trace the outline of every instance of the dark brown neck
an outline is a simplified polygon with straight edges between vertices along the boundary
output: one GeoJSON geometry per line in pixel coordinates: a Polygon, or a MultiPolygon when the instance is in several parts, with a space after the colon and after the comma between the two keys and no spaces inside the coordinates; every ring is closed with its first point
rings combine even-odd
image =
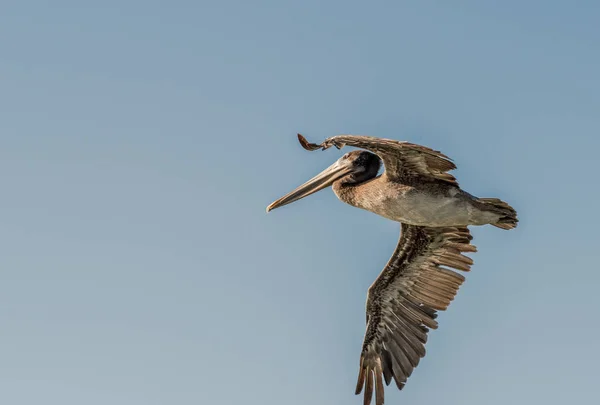
{"type": "Polygon", "coordinates": [[[381,180],[381,176],[379,176],[366,181],[358,183],[339,181],[333,184],[332,188],[337,197],[343,202],[355,207],[364,208],[364,204],[369,198],[372,193],[374,187],[376,187],[381,180]]]}
{"type": "Polygon", "coordinates": [[[355,202],[356,198],[356,190],[359,185],[349,183],[335,182],[332,188],[338,199],[344,202],[353,206],[356,206],[355,202]]]}

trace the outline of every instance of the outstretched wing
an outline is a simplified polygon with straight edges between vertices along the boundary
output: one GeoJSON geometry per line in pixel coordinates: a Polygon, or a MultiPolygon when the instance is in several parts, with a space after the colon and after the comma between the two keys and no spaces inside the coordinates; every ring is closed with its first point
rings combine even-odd
{"type": "Polygon", "coordinates": [[[364,389],[364,404],[369,405],[375,389],[376,405],[384,404],[384,380],[387,385],[393,380],[401,390],[414,369],[425,355],[425,345],[429,329],[437,329],[436,311],[446,309],[454,298],[464,280],[464,276],[447,268],[469,271],[473,261],[462,253],[476,251],[476,247],[470,244],[472,237],[467,227],[428,228],[403,224],[399,242],[392,256],[383,271],[369,289],[367,301],[367,324],[360,361],[360,367],[356,391],[357,396],[364,389]]]}
{"type": "Polygon", "coordinates": [[[302,146],[307,150],[326,149],[334,145],[339,149],[346,145],[366,149],[378,155],[384,162],[386,174],[389,178],[404,182],[408,182],[415,178],[427,177],[458,185],[457,179],[447,172],[457,168],[449,157],[438,151],[419,145],[406,142],[368,136],[348,135],[340,135],[328,138],[321,145],[310,143],[299,133],[298,138],[302,146]]]}

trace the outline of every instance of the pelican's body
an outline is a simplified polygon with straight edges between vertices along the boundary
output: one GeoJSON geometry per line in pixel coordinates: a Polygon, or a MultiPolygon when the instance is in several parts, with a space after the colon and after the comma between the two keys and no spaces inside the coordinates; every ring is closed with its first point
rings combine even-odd
{"type": "Polygon", "coordinates": [[[518,222],[515,210],[503,201],[495,198],[478,198],[461,189],[454,177],[447,172],[457,168],[448,157],[439,152],[419,145],[378,138],[362,136],[343,135],[330,138],[320,145],[310,144],[299,134],[299,141],[305,149],[312,150],[320,148],[326,149],[333,145],[340,148],[347,144],[367,149],[375,152],[355,151],[346,154],[323,172],[269,206],[267,211],[293,202],[328,186],[332,186],[337,197],[342,201],[356,207],[361,208],[395,221],[411,225],[436,227],[445,226],[460,226],[492,224],[503,229],[513,229],[518,222]],[[383,160],[385,171],[381,176],[376,176],[383,160]]]}
{"type": "Polygon", "coordinates": [[[340,201],[401,223],[402,232],[394,253],[381,273],[368,290],[366,307],[367,325],[362,348],[356,394],[364,391],[364,404],[369,405],[374,392],[377,405],[384,404],[384,382],[389,385],[393,379],[400,390],[403,386],[425,353],[428,330],[437,328],[436,312],[447,309],[465,278],[456,271],[469,271],[473,261],[463,253],[476,252],[467,226],[490,224],[502,229],[514,229],[518,222],[516,211],[508,204],[497,198],[478,198],[460,189],[457,180],[447,172],[456,168],[449,158],[437,151],[416,144],[363,136],[341,135],[327,139],[321,145],[311,144],[299,135],[300,142],[305,149],[311,150],[348,145],[369,150],[349,152],[315,177],[267,207],[267,212],[305,197],[330,185],[340,201]],[[385,173],[377,175],[383,161],[385,173]]]}
{"type": "Polygon", "coordinates": [[[369,181],[355,185],[338,182],[333,184],[333,191],[340,200],[355,207],[367,210],[391,220],[412,225],[429,226],[482,225],[496,222],[500,218],[499,214],[491,210],[477,198],[453,185],[430,182],[409,185],[388,180],[390,179],[384,174],[369,181]]]}

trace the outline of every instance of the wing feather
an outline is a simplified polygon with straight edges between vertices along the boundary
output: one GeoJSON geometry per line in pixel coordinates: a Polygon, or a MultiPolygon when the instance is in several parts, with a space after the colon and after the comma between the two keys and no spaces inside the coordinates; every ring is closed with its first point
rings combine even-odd
{"type": "Polygon", "coordinates": [[[390,179],[396,180],[409,184],[413,181],[422,181],[423,177],[443,181],[451,184],[458,185],[456,178],[447,171],[455,170],[456,166],[449,157],[436,150],[424,146],[406,142],[369,136],[351,135],[339,135],[328,138],[320,144],[309,143],[302,135],[298,134],[298,138],[302,146],[307,150],[326,149],[334,145],[339,149],[346,145],[368,150],[376,154],[383,160],[386,174],[390,179]]]}
{"type": "Polygon", "coordinates": [[[429,330],[437,328],[436,311],[447,309],[465,278],[450,268],[468,272],[473,261],[463,253],[476,251],[476,247],[470,244],[471,236],[467,228],[459,227],[436,228],[420,227],[402,224],[402,233],[395,251],[380,275],[369,289],[367,301],[367,325],[362,349],[356,394],[360,394],[364,386],[364,405],[370,404],[374,393],[376,405],[382,405],[384,401],[383,383],[389,385],[393,379],[400,390],[426,353],[425,346],[429,330]]]}

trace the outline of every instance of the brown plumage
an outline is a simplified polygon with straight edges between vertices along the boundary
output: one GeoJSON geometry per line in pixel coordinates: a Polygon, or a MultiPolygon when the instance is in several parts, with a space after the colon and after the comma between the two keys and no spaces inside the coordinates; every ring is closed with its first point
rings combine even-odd
{"type": "Polygon", "coordinates": [[[421,177],[428,177],[457,185],[458,183],[454,176],[446,172],[456,169],[456,166],[449,157],[438,151],[419,145],[406,142],[366,136],[350,135],[340,135],[329,138],[319,145],[309,142],[299,133],[298,138],[301,144],[306,150],[313,151],[319,149],[325,150],[333,146],[339,149],[347,145],[368,150],[376,154],[383,160],[388,177],[394,181],[405,183],[411,183],[421,177]]]}
{"type": "Polygon", "coordinates": [[[343,201],[360,208],[366,209],[385,217],[399,222],[423,226],[481,225],[490,224],[503,229],[514,229],[518,222],[516,211],[504,201],[496,198],[478,198],[461,189],[455,177],[449,171],[457,168],[449,157],[440,152],[427,147],[407,142],[359,135],[339,135],[328,138],[320,144],[309,143],[302,135],[298,134],[299,143],[307,150],[327,149],[333,146],[339,149],[345,146],[351,146],[368,150],[378,156],[386,167],[383,175],[373,178],[373,182],[366,182],[344,189],[334,187],[335,192],[343,201]]]}
{"type": "Polygon", "coordinates": [[[346,145],[369,150],[349,152],[324,171],[267,207],[267,211],[292,203],[326,187],[330,186],[341,201],[401,223],[401,235],[394,253],[381,273],[368,290],[366,309],[367,323],[360,360],[356,394],[364,393],[364,405],[369,405],[374,395],[376,405],[384,404],[384,386],[394,381],[400,390],[426,353],[425,346],[429,329],[437,329],[436,313],[447,309],[465,278],[456,271],[468,272],[474,261],[464,254],[477,251],[467,226],[489,224],[504,229],[514,229],[518,222],[515,209],[498,198],[478,198],[460,189],[456,178],[447,172],[456,168],[449,157],[436,150],[410,143],[364,136],[342,135],[332,137],[319,144],[309,143],[303,136],[297,135],[301,144],[306,150],[327,149],[333,146],[340,148],[346,145]],[[378,175],[382,161],[385,167],[385,173],[378,175]]]}
{"type": "Polygon", "coordinates": [[[463,253],[476,252],[476,247],[470,243],[472,238],[467,228],[456,227],[438,228],[421,227],[402,224],[401,236],[395,251],[382,272],[369,289],[367,299],[367,325],[360,360],[359,374],[355,394],[360,394],[364,390],[364,405],[370,405],[374,386],[376,405],[384,404],[383,380],[388,386],[393,379],[399,390],[403,388],[408,378],[425,354],[425,346],[428,330],[437,328],[436,312],[447,309],[464,280],[463,276],[450,269],[469,271],[473,261],[463,253]]]}

